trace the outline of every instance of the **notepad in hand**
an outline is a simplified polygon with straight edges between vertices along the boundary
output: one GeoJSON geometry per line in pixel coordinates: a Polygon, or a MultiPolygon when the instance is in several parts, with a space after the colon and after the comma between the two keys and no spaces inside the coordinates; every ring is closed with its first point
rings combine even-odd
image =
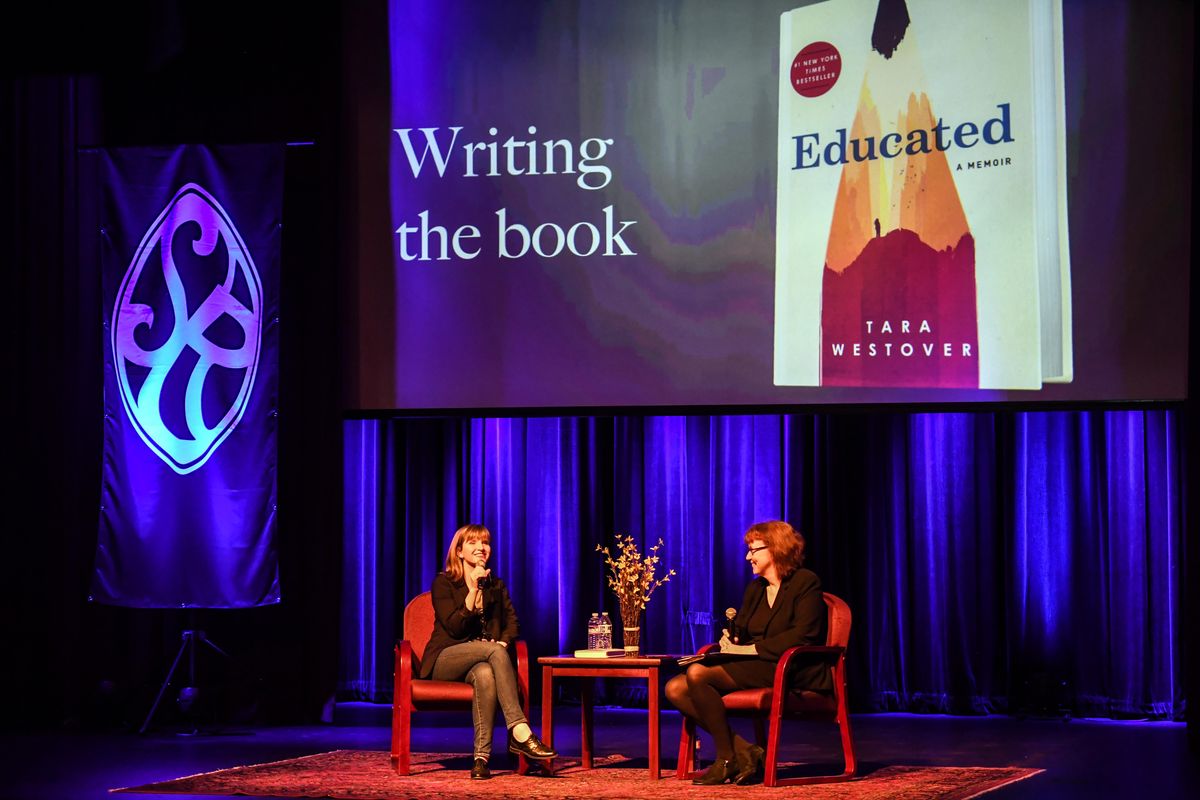
{"type": "Polygon", "coordinates": [[[620,657],[626,655],[623,649],[610,650],[588,649],[580,649],[574,651],[574,657],[579,658],[587,658],[598,659],[620,657]]]}
{"type": "Polygon", "coordinates": [[[711,651],[703,654],[695,654],[681,657],[676,660],[680,667],[687,666],[693,663],[701,662],[707,665],[713,665],[751,659],[759,658],[758,654],[727,653],[716,651],[711,651]]]}

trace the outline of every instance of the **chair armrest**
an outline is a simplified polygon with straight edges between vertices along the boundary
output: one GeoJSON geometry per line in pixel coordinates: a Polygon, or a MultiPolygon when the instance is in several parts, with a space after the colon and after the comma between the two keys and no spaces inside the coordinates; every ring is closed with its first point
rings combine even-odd
{"type": "Polygon", "coordinates": [[[783,653],[778,662],[774,676],[773,695],[773,704],[780,703],[786,694],[787,684],[787,672],[795,657],[803,655],[824,655],[836,661],[844,658],[845,648],[838,646],[801,645],[790,648],[783,653]]]}
{"type": "Polygon", "coordinates": [[[397,671],[405,670],[411,677],[414,658],[414,655],[411,643],[407,640],[402,640],[397,642],[395,647],[396,661],[396,667],[397,671]]]}
{"type": "Polygon", "coordinates": [[[834,656],[843,654],[847,648],[837,646],[800,645],[787,649],[779,661],[789,660],[795,655],[814,654],[834,656]]]}
{"type": "Polygon", "coordinates": [[[411,642],[407,640],[401,640],[395,645],[394,703],[398,703],[401,697],[407,697],[411,695],[411,684],[414,677],[414,666],[415,658],[411,642]]]}
{"type": "Polygon", "coordinates": [[[719,647],[719,643],[710,643],[701,647],[697,650],[697,654],[704,654],[715,650],[719,647]]]}

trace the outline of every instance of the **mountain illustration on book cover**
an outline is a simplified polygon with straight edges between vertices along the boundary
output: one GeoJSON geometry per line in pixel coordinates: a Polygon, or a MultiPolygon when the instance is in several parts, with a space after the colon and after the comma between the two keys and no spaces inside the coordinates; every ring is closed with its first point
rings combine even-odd
{"type": "Polygon", "coordinates": [[[1044,380],[1069,380],[1069,275],[1067,261],[1061,106],[1060,23],[1049,1],[1006,4],[923,0],[831,0],[785,13],[781,19],[781,60],[775,383],[781,385],[971,388],[1040,388],[1044,380]],[[977,42],[962,31],[986,31],[977,42]]]}

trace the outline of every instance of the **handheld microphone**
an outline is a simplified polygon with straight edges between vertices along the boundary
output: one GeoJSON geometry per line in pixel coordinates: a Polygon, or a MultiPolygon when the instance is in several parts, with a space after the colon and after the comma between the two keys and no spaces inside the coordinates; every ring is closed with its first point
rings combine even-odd
{"type": "Polygon", "coordinates": [[[734,621],[737,614],[737,610],[733,608],[726,608],[725,613],[726,623],[725,627],[732,642],[737,642],[736,629],[734,621]]]}
{"type": "MultiPolygon", "coordinates": [[[[482,591],[488,589],[491,583],[491,580],[490,569],[488,574],[477,579],[477,588],[482,591]]],[[[491,554],[485,551],[480,554],[483,556],[479,566],[486,566],[489,555],[491,554]]]]}

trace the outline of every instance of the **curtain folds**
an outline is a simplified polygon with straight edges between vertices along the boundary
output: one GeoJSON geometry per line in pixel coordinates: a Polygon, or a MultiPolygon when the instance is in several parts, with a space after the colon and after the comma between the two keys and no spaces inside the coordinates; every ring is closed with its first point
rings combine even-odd
{"type": "Polygon", "coordinates": [[[480,521],[494,532],[494,569],[509,584],[526,638],[535,654],[566,652],[582,645],[584,621],[594,609],[616,610],[595,550],[618,533],[634,535],[644,549],[663,539],[660,566],[679,573],[653,596],[641,627],[644,650],[687,653],[714,636],[725,607],[736,605],[749,578],[741,535],[751,522],[787,518],[808,538],[808,562],[829,591],[846,598],[855,616],[850,663],[855,708],[950,713],[1009,712],[1183,718],[1181,623],[1184,516],[1181,415],[1172,409],[1131,411],[353,420],[345,422],[345,545],[341,691],[347,698],[387,700],[391,689],[391,652],[406,601],[429,587],[456,527],[480,521]]]}

